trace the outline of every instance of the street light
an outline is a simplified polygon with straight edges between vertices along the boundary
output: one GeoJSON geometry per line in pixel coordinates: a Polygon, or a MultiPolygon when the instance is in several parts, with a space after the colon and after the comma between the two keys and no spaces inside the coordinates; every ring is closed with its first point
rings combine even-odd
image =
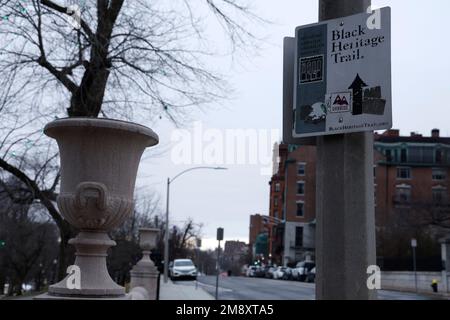
{"type": "Polygon", "coordinates": [[[221,167],[207,167],[201,166],[203,167],[196,167],[185,170],[178,174],[174,177],[172,179],[168,178],[167,181],[167,185],[166,208],[166,220],[164,254],[164,283],[167,283],[168,279],[168,274],[169,254],[169,244],[168,246],[169,240],[169,204],[170,184],[173,182],[179,177],[184,174],[194,170],[200,170],[204,169],[215,170],[227,170],[227,168],[221,167]]]}

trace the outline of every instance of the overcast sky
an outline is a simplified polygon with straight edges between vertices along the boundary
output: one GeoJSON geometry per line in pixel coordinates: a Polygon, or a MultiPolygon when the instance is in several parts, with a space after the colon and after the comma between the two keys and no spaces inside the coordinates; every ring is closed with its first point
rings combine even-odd
{"type": "MultiPolygon", "coordinates": [[[[449,83],[450,67],[448,34],[448,13],[450,9],[450,0],[421,1],[417,0],[401,1],[373,0],[374,7],[392,6],[393,115],[395,128],[399,128],[404,135],[414,131],[429,135],[432,128],[440,128],[443,135],[450,136],[450,92],[449,83]]],[[[193,120],[200,121],[204,129],[216,129],[225,136],[226,129],[251,129],[258,133],[270,132],[275,129],[281,132],[282,120],[282,42],[284,36],[293,36],[295,27],[317,22],[318,0],[259,0],[253,2],[257,13],[275,23],[265,27],[263,34],[268,42],[257,56],[239,61],[239,67],[230,67],[226,75],[235,90],[234,99],[212,108],[206,113],[193,114],[193,120]]],[[[249,216],[256,213],[268,214],[269,204],[269,176],[260,174],[267,165],[250,164],[244,165],[230,165],[223,163],[230,170],[224,171],[201,170],[188,173],[172,184],[170,207],[171,223],[181,224],[188,216],[203,224],[203,247],[214,247],[216,227],[225,227],[225,239],[238,239],[248,242],[249,216]]],[[[139,188],[145,192],[158,192],[161,196],[161,208],[165,210],[166,179],[199,164],[183,165],[174,163],[171,150],[174,127],[163,120],[151,127],[160,135],[161,146],[167,150],[164,155],[146,160],[141,166],[138,181],[139,188]]]]}

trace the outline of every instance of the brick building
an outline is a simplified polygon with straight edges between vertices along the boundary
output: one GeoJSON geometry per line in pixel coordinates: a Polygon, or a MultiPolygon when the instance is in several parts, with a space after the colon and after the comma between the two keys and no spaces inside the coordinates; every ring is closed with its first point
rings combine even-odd
{"type": "Polygon", "coordinates": [[[270,195],[269,215],[284,223],[278,223],[269,241],[272,240],[271,253],[274,261],[280,262],[283,261],[287,263],[301,260],[314,252],[315,244],[315,190],[316,186],[315,177],[315,165],[316,151],[315,147],[309,146],[289,146],[281,144],[279,150],[279,167],[277,172],[273,176],[270,182],[270,195]],[[286,229],[286,237],[284,235],[286,229]]]}
{"type": "Polygon", "coordinates": [[[407,137],[400,135],[398,130],[391,130],[382,135],[376,135],[374,147],[378,152],[379,158],[374,168],[375,172],[376,215],[378,227],[384,227],[396,219],[396,215],[404,209],[409,211],[424,207],[440,206],[448,202],[449,190],[450,138],[440,137],[439,130],[433,130],[430,138],[414,133],[407,137]]]}
{"type": "Polygon", "coordinates": [[[248,246],[245,242],[237,241],[225,241],[224,250],[222,260],[222,267],[228,270],[232,271],[233,274],[240,274],[241,267],[245,264],[247,256],[248,250],[248,246]]]}
{"type": "MultiPolygon", "coordinates": [[[[434,129],[430,138],[412,132],[410,136],[400,136],[399,130],[389,130],[382,134],[374,134],[374,160],[375,210],[377,230],[382,230],[387,226],[402,217],[400,213],[409,213],[420,208],[427,208],[417,219],[422,219],[432,208],[437,206],[441,207],[448,204],[449,192],[450,138],[440,137],[439,130],[434,129]]],[[[279,148],[278,168],[270,180],[270,195],[269,214],[272,219],[273,223],[266,232],[269,236],[269,250],[275,262],[286,264],[305,259],[308,254],[314,256],[315,242],[315,205],[316,187],[315,174],[316,150],[314,146],[289,146],[281,144],[279,148]]],[[[251,229],[251,233],[256,231],[251,229]]]]}

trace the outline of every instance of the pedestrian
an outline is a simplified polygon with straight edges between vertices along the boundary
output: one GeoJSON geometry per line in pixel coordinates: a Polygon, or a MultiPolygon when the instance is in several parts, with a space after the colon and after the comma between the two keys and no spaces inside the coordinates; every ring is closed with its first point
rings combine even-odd
{"type": "Polygon", "coordinates": [[[433,279],[432,282],[431,286],[432,288],[434,293],[437,293],[438,291],[438,283],[436,279],[433,279]]]}

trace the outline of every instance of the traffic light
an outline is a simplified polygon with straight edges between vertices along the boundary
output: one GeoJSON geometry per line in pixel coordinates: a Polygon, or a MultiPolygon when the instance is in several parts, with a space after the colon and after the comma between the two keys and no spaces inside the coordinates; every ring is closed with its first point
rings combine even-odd
{"type": "Polygon", "coordinates": [[[0,240],[0,248],[3,247],[7,246],[6,245],[6,241],[2,240],[0,240]]]}

